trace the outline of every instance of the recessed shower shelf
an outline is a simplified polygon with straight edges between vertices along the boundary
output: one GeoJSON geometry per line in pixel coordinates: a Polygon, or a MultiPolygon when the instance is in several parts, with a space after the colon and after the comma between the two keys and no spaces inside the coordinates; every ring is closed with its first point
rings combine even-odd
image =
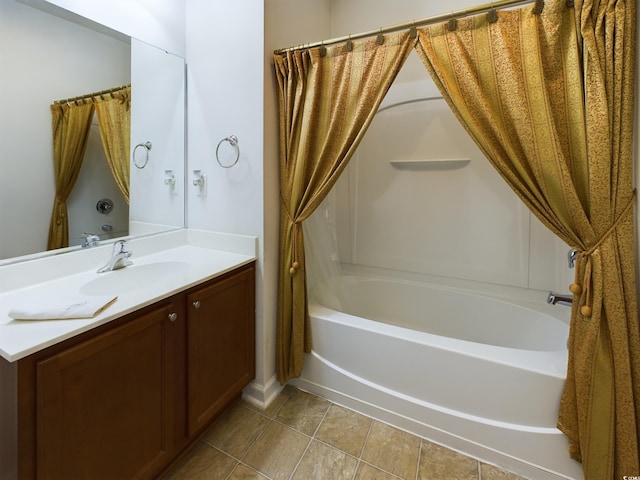
{"type": "Polygon", "coordinates": [[[390,160],[389,162],[394,168],[412,170],[425,170],[427,169],[434,170],[455,169],[465,167],[470,161],[469,157],[465,159],[432,159],[410,160],[390,160]]]}

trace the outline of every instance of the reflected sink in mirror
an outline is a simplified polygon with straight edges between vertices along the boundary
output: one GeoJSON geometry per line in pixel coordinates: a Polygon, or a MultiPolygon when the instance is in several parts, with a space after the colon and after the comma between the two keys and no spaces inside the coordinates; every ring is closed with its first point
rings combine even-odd
{"type": "Polygon", "coordinates": [[[168,276],[174,277],[182,275],[187,272],[189,268],[189,264],[185,262],[171,261],[166,262],[158,262],[140,265],[134,265],[101,274],[96,278],[83,285],[79,290],[81,294],[90,295],[121,295],[136,290],[152,286],[168,276]]]}

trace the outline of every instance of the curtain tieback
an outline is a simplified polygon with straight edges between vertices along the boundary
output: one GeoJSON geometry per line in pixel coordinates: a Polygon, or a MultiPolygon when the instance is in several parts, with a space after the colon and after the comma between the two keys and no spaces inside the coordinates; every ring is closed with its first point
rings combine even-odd
{"type": "Polygon", "coordinates": [[[581,286],[578,282],[578,269],[576,269],[576,277],[575,282],[569,286],[569,290],[575,295],[580,295],[584,292],[580,301],[580,313],[584,316],[589,318],[592,314],[592,267],[591,256],[617,228],[627,215],[631,211],[636,198],[637,191],[634,189],[632,196],[627,205],[611,226],[591,248],[579,252],[578,257],[586,258],[586,264],[581,286]]]}
{"type": "Polygon", "coordinates": [[[291,241],[292,245],[291,262],[291,266],[289,270],[290,275],[293,276],[297,271],[301,267],[297,257],[298,253],[298,236],[301,223],[294,218],[288,208],[286,203],[284,199],[281,194],[281,203],[283,208],[292,224],[293,228],[291,241]]]}

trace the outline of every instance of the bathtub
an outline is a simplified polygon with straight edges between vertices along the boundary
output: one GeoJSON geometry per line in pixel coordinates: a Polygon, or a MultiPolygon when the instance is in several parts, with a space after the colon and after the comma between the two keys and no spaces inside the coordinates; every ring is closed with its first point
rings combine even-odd
{"type": "Polygon", "coordinates": [[[292,382],[299,387],[383,421],[484,461],[534,479],[582,478],[581,466],[568,457],[566,437],[556,428],[558,406],[566,374],[568,325],[568,308],[547,306],[542,299],[538,308],[529,300],[510,301],[453,288],[442,287],[411,281],[354,275],[341,278],[344,295],[342,312],[312,303],[310,309],[313,349],[306,357],[303,375],[292,382]]]}

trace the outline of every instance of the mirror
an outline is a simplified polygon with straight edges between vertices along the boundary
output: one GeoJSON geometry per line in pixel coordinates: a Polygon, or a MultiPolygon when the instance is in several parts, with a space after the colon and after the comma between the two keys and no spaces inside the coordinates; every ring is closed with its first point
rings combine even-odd
{"type": "Polygon", "coordinates": [[[185,66],[184,59],[85,19],[80,23],[72,20],[77,16],[52,5],[47,6],[47,12],[15,0],[1,0],[0,5],[0,63],[4,73],[0,79],[0,97],[5,113],[0,120],[0,228],[0,264],[81,248],[82,233],[90,233],[110,242],[116,237],[141,235],[185,226],[184,178],[185,66]],[[67,201],[70,247],[46,252],[49,226],[55,192],[50,104],[57,100],[85,95],[131,83],[131,151],[139,144],[150,143],[149,160],[144,168],[130,167],[130,205],[126,204],[114,181],[106,161],[96,119],[92,125],[83,165],[73,190],[67,201]],[[100,208],[106,199],[114,205],[108,209],[100,208]]]}

